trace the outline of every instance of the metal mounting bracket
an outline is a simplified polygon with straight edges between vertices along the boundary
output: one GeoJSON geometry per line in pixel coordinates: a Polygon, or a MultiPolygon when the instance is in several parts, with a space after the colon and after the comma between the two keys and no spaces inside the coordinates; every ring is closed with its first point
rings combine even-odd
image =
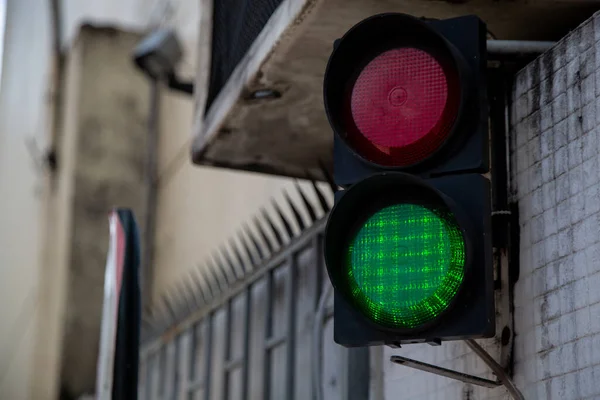
{"type": "MultiPolygon", "coordinates": [[[[392,356],[390,360],[397,364],[483,387],[492,388],[503,386],[507,389],[513,398],[517,400],[524,400],[523,395],[514,384],[507,372],[511,367],[513,332],[513,322],[511,310],[511,287],[516,279],[514,265],[510,268],[516,261],[512,258],[518,248],[518,234],[513,231],[513,225],[518,228],[518,210],[508,205],[508,167],[506,163],[506,141],[508,129],[506,125],[507,95],[507,85],[505,71],[499,71],[496,79],[492,80],[497,84],[490,87],[492,126],[492,137],[496,144],[492,159],[494,164],[492,169],[496,171],[493,177],[495,199],[494,204],[496,210],[493,214],[495,239],[495,266],[497,286],[496,288],[497,326],[502,327],[500,339],[500,362],[497,361],[472,338],[464,341],[477,356],[483,360],[493,372],[498,379],[491,380],[399,356],[392,356]],[[512,247],[517,243],[516,249],[512,247]]],[[[549,43],[541,43],[538,49],[528,49],[537,51],[552,45],[549,43]]],[[[505,44],[496,42],[496,45],[505,44]]]]}
{"type": "Polygon", "coordinates": [[[501,365],[484,349],[476,342],[472,338],[464,341],[476,354],[481,359],[489,366],[498,379],[496,380],[491,380],[472,375],[458,371],[444,368],[434,365],[415,360],[400,356],[391,356],[390,361],[395,363],[401,365],[442,376],[468,383],[489,388],[495,388],[500,386],[504,386],[515,400],[524,400],[523,395],[514,384],[501,365]]]}
{"type": "Polygon", "coordinates": [[[551,49],[557,43],[550,41],[534,41],[512,40],[497,40],[487,40],[487,53],[493,56],[520,55],[537,55],[545,52],[551,49]]]}

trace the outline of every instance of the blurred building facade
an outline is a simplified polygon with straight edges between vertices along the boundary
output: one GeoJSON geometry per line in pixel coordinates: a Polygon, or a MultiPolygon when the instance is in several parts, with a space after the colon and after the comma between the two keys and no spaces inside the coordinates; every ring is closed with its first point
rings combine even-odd
{"type": "MultiPolygon", "coordinates": [[[[0,87],[0,346],[0,398],[12,400],[70,398],[94,390],[95,374],[107,239],[107,213],[112,206],[133,207],[144,230],[149,192],[146,176],[149,125],[153,119],[158,130],[157,166],[155,228],[152,249],[153,260],[146,302],[156,302],[239,231],[244,222],[251,221],[261,207],[276,202],[286,202],[284,191],[300,204],[293,180],[192,166],[189,155],[195,106],[192,97],[160,87],[158,107],[152,109],[150,84],[131,64],[131,51],[144,34],[158,27],[175,27],[184,47],[184,60],[177,70],[183,79],[193,80],[198,71],[198,29],[203,16],[200,0],[7,0],[2,79],[0,87]]],[[[599,88],[600,23],[597,15],[573,32],[542,59],[534,61],[517,75],[512,94],[513,103],[525,106],[513,109],[511,125],[511,169],[513,201],[518,201],[521,215],[521,277],[515,287],[515,340],[513,360],[515,380],[529,398],[596,398],[600,373],[600,303],[594,285],[600,275],[597,237],[594,233],[597,210],[598,174],[598,133],[597,124],[599,88]],[[542,100],[539,91],[551,86],[549,98],[542,100]]],[[[374,370],[379,376],[376,399],[393,398],[400,392],[416,398],[472,398],[474,388],[394,366],[387,361],[394,350],[387,349],[374,370]]],[[[441,349],[415,346],[403,354],[473,373],[485,373],[485,366],[460,344],[454,343],[441,349]]],[[[497,389],[480,398],[507,398],[504,389],[497,389]]],[[[485,6],[491,15],[503,2],[485,6]]],[[[572,2],[549,1],[570,9],[572,2]]],[[[476,0],[473,9],[486,1],[476,0]]],[[[520,2],[510,2],[513,11],[520,2]]]]}
{"type": "MultiPolygon", "coordinates": [[[[178,73],[191,81],[195,75],[197,31],[201,16],[198,1],[75,1],[8,0],[0,110],[0,291],[3,302],[0,313],[0,399],[55,399],[60,391],[73,396],[93,390],[108,231],[107,212],[113,206],[133,206],[143,229],[147,191],[145,173],[150,91],[149,81],[132,66],[131,51],[144,34],[157,27],[174,26],[184,47],[184,59],[178,73]],[[55,29],[53,3],[60,5],[59,29],[55,29]],[[60,75],[56,68],[60,60],[63,69],[60,75]],[[63,60],[56,55],[58,42],[63,60]]],[[[192,166],[188,157],[194,108],[192,97],[160,89],[158,113],[158,180],[152,297],[157,298],[183,275],[236,233],[242,223],[293,184],[290,180],[192,166]]]]}

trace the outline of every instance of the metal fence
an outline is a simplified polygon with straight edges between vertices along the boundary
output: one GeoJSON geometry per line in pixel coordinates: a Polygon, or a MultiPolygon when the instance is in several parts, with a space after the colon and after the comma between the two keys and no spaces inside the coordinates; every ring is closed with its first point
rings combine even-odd
{"type": "MultiPolygon", "coordinates": [[[[321,332],[322,352],[314,352],[315,316],[321,294],[330,283],[326,275],[322,253],[322,237],[326,219],[322,217],[303,230],[261,264],[197,310],[189,310],[192,314],[169,325],[157,336],[146,340],[141,352],[139,391],[140,399],[157,400],[185,399],[202,400],[293,400],[314,399],[313,371],[320,370],[324,398],[328,400],[368,399],[369,373],[369,355],[366,349],[345,349],[333,343],[332,299],[329,299],[325,321],[321,332]]],[[[324,215],[329,210],[323,207],[324,215]]]]}

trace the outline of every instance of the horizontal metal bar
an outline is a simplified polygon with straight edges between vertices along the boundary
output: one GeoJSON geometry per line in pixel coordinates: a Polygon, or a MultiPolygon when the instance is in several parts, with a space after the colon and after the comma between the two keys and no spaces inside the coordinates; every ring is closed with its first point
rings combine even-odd
{"type": "Polygon", "coordinates": [[[529,54],[541,54],[551,49],[556,43],[551,41],[533,41],[511,40],[487,40],[487,51],[489,54],[500,55],[529,54]]]}
{"type": "Polygon", "coordinates": [[[284,344],[285,343],[287,339],[285,335],[281,336],[267,339],[265,345],[265,349],[270,350],[284,344]]]}
{"type": "Polygon", "coordinates": [[[468,383],[484,387],[493,388],[501,386],[503,384],[498,381],[494,381],[479,377],[453,370],[448,369],[411,359],[399,356],[391,356],[390,360],[395,363],[423,371],[446,377],[468,383]]]}
{"type": "Polygon", "coordinates": [[[329,318],[333,317],[334,313],[334,306],[332,305],[328,305],[325,309],[325,313],[324,315],[325,319],[329,319],[329,318]]]}
{"type": "Polygon", "coordinates": [[[497,363],[488,352],[479,345],[474,339],[469,339],[464,342],[492,369],[492,370],[499,379],[500,383],[505,386],[511,395],[515,400],[525,400],[523,395],[510,378],[500,364],[497,363]]]}
{"type": "Polygon", "coordinates": [[[187,385],[186,389],[188,393],[190,392],[194,392],[196,391],[204,388],[204,381],[201,379],[193,382],[189,382],[187,385]]]}
{"type": "MultiPolygon", "coordinates": [[[[204,317],[219,308],[230,299],[238,295],[248,287],[263,277],[266,273],[279,267],[288,259],[290,253],[294,254],[310,245],[316,235],[324,231],[328,219],[324,217],[308,228],[292,242],[271,257],[271,259],[262,267],[258,269],[253,273],[235,283],[218,299],[206,308],[198,311],[169,329],[169,334],[175,334],[185,330],[204,317]]],[[[160,347],[163,342],[161,334],[143,343],[141,347],[140,356],[142,357],[160,347]]]]}
{"type": "Polygon", "coordinates": [[[241,358],[234,359],[226,362],[224,368],[225,371],[229,372],[232,370],[243,366],[244,362],[244,357],[239,357],[241,358]]]}

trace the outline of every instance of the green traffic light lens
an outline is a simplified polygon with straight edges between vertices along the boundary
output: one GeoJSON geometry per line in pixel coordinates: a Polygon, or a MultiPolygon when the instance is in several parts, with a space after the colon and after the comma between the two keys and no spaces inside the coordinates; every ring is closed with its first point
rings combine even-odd
{"type": "Polygon", "coordinates": [[[396,204],[379,210],[369,217],[351,241],[347,255],[347,270],[351,296],[362,312],[377,324],[392,328],[416,328],[436,318],[449,308],[460,288],[465,275],[466,247],[463,235],[452,214],[448,210],[415,204],[396,204]]]}

